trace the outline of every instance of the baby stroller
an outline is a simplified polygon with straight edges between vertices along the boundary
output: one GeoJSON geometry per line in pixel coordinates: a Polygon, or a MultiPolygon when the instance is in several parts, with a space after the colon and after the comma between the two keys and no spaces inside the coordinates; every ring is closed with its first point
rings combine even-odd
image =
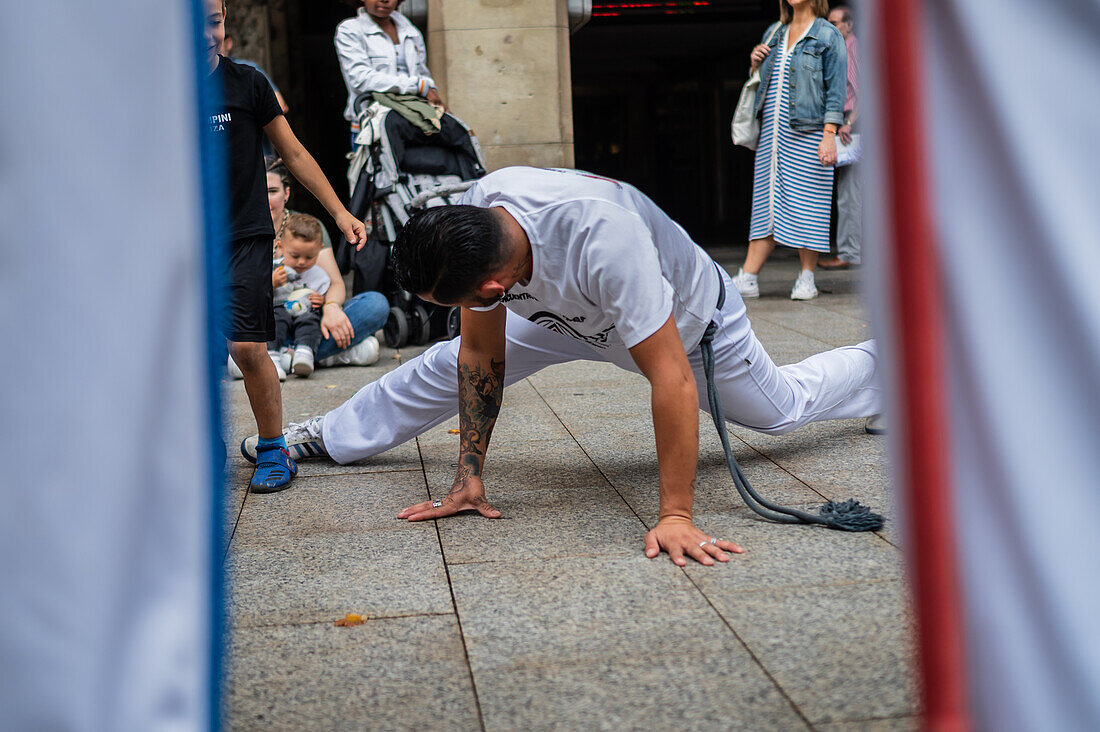
{"type": "Polygon", "coordinates": [[[352,192],[349,212],[372,226],[367,243],[358,253],[343,237],[337,244],[336,258],[343,272],[353,271],[353,294],[375,289],[385,295],[391,307],[384,331],[386,345],[397,349],[409,343],[419,346],[439,337],[455,338],[459,329],[459,309],[437,307],[398,287],[392,274],[391,249],[399,231],[412,213],[421,208],[457,204],[463,192],[487,172],[478,140],[468,126],[449,113],[443,116],[440,132],[428,136],[394,109],[381,105],[368,93],[356,101],[360,130],[356,138],[357,149],[350,155],[348,177],[352,192]]]}

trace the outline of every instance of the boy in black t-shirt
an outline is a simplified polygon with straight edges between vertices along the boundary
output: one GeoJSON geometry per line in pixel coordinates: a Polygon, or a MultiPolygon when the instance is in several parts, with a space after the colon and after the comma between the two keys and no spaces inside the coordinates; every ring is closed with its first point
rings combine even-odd
{"type": "Polygon", "coordinates": [[[276,367],[267,354],[267,342],[275,338],[271,265],[274,232],[268,208],[262,138],[265,132],[290,171],[322,203],[348,241],[361,247],[366,239],[365,226],[345,209],[312,156],[300,144],[286,121],[269,82],[255,69],[217,55],[224,39],[224,24],[227,8],[224,0],[204,0],[204,34],[210,78],[219,80],[223,96],[223,109],[208,120],[211,133],[225,142],[229,165],[231,219],[229,271],[226,278],[230,288],[230,317],[223,325],[231,358],[241,370],[260,437],[256,467],[249,488],[254,492],[272,492],[287,488],[298,469],[286,450],[282,429],[280,384],[276,367]]]}

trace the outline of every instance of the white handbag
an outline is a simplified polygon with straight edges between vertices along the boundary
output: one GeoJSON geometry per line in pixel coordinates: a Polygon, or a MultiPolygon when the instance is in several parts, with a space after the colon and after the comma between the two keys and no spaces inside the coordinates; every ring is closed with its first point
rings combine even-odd
{"type": "MultiPolygon", "coordinates": [[[[754,70],[743,86],[731,124],[731,134],[734,143],[752,150],[757,149],[760,133],[760,122],[754,113],[760,81],[760,69],[754,70]]],[[[782,25],[777,23],[765,45],[769,45],[782,25]]]]}

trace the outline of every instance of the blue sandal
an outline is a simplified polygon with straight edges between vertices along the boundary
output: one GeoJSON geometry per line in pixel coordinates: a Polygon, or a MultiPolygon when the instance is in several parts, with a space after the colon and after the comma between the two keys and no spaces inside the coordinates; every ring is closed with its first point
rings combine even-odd
{"type": "Polygon", "coordinates": [[[250,482],[250,490],[254,493],[270,493],[280,491],[288,488],[298,471],[295,461],[291,459],[287,450],[279,446],[273,445],[260,448],[257,453],[256,467],[250,482]]]}

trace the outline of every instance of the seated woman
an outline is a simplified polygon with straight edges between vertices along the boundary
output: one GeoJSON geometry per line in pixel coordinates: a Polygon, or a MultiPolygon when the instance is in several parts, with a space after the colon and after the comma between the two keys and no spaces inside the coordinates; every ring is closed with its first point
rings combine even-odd
{"type": "MultiPolygon", "coordinates": [[[[380,293],[371,291],[361,293],[347,300],[344,280],[337,266],[328,232],[322,227],[323,247],[316,263],[329,275],[331,283],[324,300],[321,325],[323,340],[315,355],[318,366],[353,365],[369,365],[378,360],[379,345],[373,334],[384,325],[389,311],[388,300],[380,293]]],[[[280,240],[287,221],[294,212],[286,206],[290,193],[290,178],[288,170],[278,158],[268,157],[267,162],[267,186],[270,212],[276,233],[276,244],[280,240]]]]}
{"type": "Polygon", "coordinates": [[[440,107],[444,105],[426,65],[426,48],[422,34],[407,18],[396,10],[403,0],[344,0],[345,3],[358,8],[357,15],[340,23],[337,28],[334,43],[349,96],[344,115],[350,124],[353,143],[359,131],[355,108],[356,99],[369,92],[382,92],[417,95],[440,107]]]}

